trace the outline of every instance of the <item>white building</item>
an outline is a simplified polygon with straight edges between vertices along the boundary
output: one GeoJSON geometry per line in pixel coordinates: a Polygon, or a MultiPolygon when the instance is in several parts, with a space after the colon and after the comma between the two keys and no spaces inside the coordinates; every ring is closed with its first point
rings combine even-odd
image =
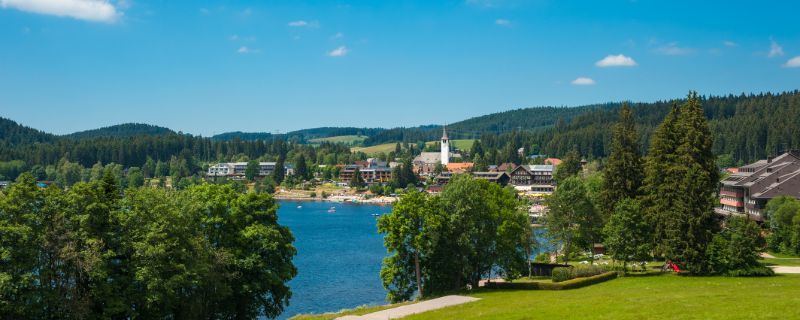
{"type": "MultiPolygon", "coordinates": [[[[219,163],[208,168],[207,175],[209,177],[223,177],[244,178],[248,162],[230,162],[228,163],[219,163]]],[[[259,169],[258,176],[269,176],[273,174],[277,162],[259,162],[259,169]]],[[[292,175],[294,172],[293,167],[289,164],[284,163],[284,170],[286,175],[292,175]]]]}

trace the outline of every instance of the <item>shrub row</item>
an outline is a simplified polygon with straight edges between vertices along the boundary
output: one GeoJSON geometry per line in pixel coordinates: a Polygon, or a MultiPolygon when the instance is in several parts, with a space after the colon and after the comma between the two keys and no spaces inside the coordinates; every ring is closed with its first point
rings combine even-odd
{"type": "Polygon", "coordinates": [[[609,271],[608,269],[597,265],[580,265],[582,266],[569,267],[571,268],[563,267],[558,267],[553,269],[552,276],[552,282],[560,282],[576,278],[590,277],[596,275],[609,271]]]}
{"type": "Polygon", "coordinates": [[[776,273],[770,268],[762,266],[758,267],[753,267],[742,269],[732,270],[725,273],[726,276],[737,277],[761,277],[772,276],[776,273]]]}
{"type": "Polygon", "coordinates": [[[618,273],[613,271],[587,277],[582,277],[555,283],[539,282],[505,282],[499,283],[493,282],[486,285],[486,289],[502,289],[525,290],[558,290],[575,289],[610,280],[617,277],[618,273]]]}

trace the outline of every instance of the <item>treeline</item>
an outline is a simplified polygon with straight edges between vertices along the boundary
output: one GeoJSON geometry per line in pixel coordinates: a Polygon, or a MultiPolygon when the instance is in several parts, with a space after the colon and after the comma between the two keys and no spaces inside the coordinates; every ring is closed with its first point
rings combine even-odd
{"type": "Polygon", "coordinates": [[[95,129],[77,132],[65,136],[67,137],[81,139],[103,137],[129,137],[143,135],[159,135],[174,134],[175,132],[170,129],[149,124],[135,123],[125,123],[127,124],[122,124],[95,129]]]}
{"type": "Polygon", "coordinates": [[[185,168],[183,176],[190,176],[204,170],[208,163],[231,161],[277,161],[281,158],[293,164],[299,154],[303,154],[307,165],[347,163],[365,158],[365,154],[353,154],[347,145],[323,142],[314,146],[292,143],[280,139],[249,141],[236,139],[229,141],[217,141],[207,138],[181,134],[145,135],[126,137],[101,137],[77,139],[54,136],[32,129],[18,125],[11,120],[1,119],[0,124],[2,138],[0,142],[0,179],[14,179],[19,173],[35,169],[39,172],[57,172],[67,163],[73,163],[87,169],[98,163],[105,164],[118,164],[127,169],[131,167],[146,168],[149,162],[169,164],[176,161],[184,163],[185,168]]]}
{"type": "Polygon", "coordinates": [[[77,183],[67,190],[56,187],[39,188],[30,174],[22,174],[11,187],[0,194],[0,319],[252,319],[262,316],[273,317],[281,313],[291,297],[287,282],[297,274],[292,259],[296,252],[290,230],[278,224],[276,202],[268,194],[236,192],[231,185],[201,184],[180,192],[159,188],[137,188],[119,189],[112,171],[105,171],[101,179],[87,183],[77,183]]]}
{"type": "Polygon", "coordinates": [[[723,222],[722,217],[714,212],[718,187],[719,173],[712,147],[714,143],[711,130],[696,92],[690,94],[681,106],[674,105],[654,132],[646,156],[642,157],[641,148],[632,110],[625,105],[621,110],[618,123],[612,127],[613,135],[611,152],[602,171],[588,176],[578,161],[579,156],[576,148],[568,153],[556,173],[559,186],[547,201],[550,211],[546,217],[547,232],[555,243],[562,246],[566,260],[574,248],[590,251],[594,243],[603,242],[610,256],[625,263],[647,261],[653,258],[661,258],[692,275],[722,274],[736,276],[760,276],[771,275],[773,271],[757,263],[758,253],[764,245],[758,225],[748,218],[732,217],[723,222]]]}
{"type": "Polygon", "coordinates": [[[281,139],[296,143],[305,143],[313,139],[347,135],[371,136],[376,135],[385,130],[381,128],[366,128],[344,127],[319,127],[294,131],[283,134],[275,134],[264,132],[243,132],[239,131],[222,133],[212,136],[212,140],[228,141],[237,139],[244,140],[256,140],[281,139]]]}
{"type": "MultiPolygon", "coordinates": [[[[611,131],[622,103],[604,104],[570,108],[527,108],[492,114],[448,125],[448,133],[451,139],[480,139],[485,151],[498,150],[500,158],[488,160],[492,163],[507,162],[508,158],[503,151],[525,149],[527,154],[543,154],[561,158],[576,145],[581,154],[589,158],[604,158],[610,153],[611,131]]],[[[715,141],[713,152],[721,157],[722,165],[734,165],[746,163],[773,155],[784,150],[800,148],[800,91],[792,91],[777,94],[767,93],[760,94],[699,97],[704,114],[707,118],[715,141]]],[[[641,151],[647,150],[651,136],[656,127],[669,111],[673,103],[685,103],[685,98],[672,101],[662,101],[651,103],[631,103],[631,107],[636,115],[635,121],[642,140],[641,151]]],[[[397,141],[413,143],[436,140],[441,136],[441,126],[427,126],[414,128],[398,128],[387,130],[366,140],[365,146],[397,141]]]]}

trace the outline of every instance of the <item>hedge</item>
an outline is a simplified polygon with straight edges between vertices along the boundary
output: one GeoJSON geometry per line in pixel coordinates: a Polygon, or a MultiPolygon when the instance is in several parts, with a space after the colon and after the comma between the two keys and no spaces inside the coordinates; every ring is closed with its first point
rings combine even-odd
{"type": "Polygon", "coordinates": [[[560,290],[575,289],[607,281],[617,277],[618,273],[614,271],[610,271],[597,275],[589,277],[577,278],[557,283],[537,282],[492,282],[486,284],[485,288],[490,289],[502,289],[525,290],[560,290]]]}

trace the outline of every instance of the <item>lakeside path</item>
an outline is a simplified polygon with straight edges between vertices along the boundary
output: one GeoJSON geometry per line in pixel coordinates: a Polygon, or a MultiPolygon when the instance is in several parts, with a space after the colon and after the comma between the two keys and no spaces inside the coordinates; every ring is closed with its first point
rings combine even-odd
{"type": "Polygon", "coordinates": [[[355,315],[351,315],[335,318],[338,320],[377,320],[396,319],[415,314],[471,302],[476,301],[481,299],[472,297],[453,295],[446,296],[398,307],[384,310],[359,316],[355,315]]]}
{"type": "Polygon", "coordinates": [[[800,274],[800,267],[784,266],[772,266],[773,271],[778,274],[800,274]]]}

